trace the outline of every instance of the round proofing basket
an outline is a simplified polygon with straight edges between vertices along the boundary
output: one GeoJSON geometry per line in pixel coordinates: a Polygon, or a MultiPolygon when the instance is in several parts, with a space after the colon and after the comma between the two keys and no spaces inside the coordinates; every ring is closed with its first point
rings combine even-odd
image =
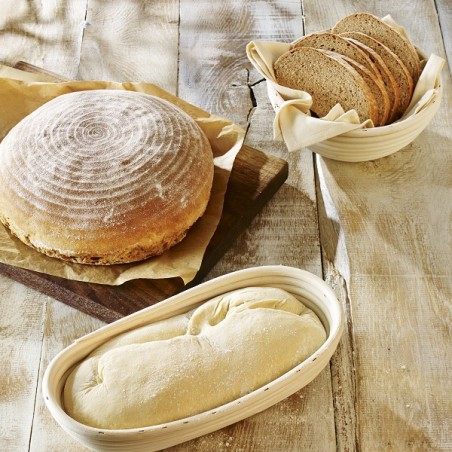
{"type": "Polygon", "coordinates": [[[409,144],[424,130],[439,108],[442,92],[441,84],[438,89],[438,95],[432,100],[428,106],[419,112],[405,119],[386,126],[371,128],[359,129],[340,135],[310,146],[311,150],[325,157],[336,160],[348,162],[358,162],[374,160],[380,158],[393,154],[409,144]]]}
{"type": "MultiPolygon", "coordinates": [[[[442,81],[439,75],[437,82],[438,86],[436,96],[427,106],[417,113],[404,119],[385,126],[370,128],[363,128],[354,130],[309,146],[312,151],[324,157],[339,161],[350,162],[361,162],[373,160],[393,154],[409,144],[423,131],[440,107],[442,92],[442,81]]],[[[274,108],[278,109],[284,100],[271,84],[267,83],[269,96],[274,108]]]]}
{"type": "Polygon", "coordinates": [[[216,278],[104,327],[78,340],[57,355],[48,366],[44,375],[42,386],[44,400],[52,415],[64,430],[87,447],[97,450],[124,450],[133,451],[144,450],[151,451],[166,448],[222,428],[264,410],[294,393],[314,379],[328,363],[336,348],[341,336],[344,323],[342,309],[334,293],[324,281],[310,273],[296,268],[280,266],[267,266],[242,270],[216,278]],[[98,346],[114,336],[141,326],[185,312],[220,294],[251,286],[268,286],[284,289],[295,296],[318,315],[327,332],[327,340],[313,355],[280,377],[266,385],[238,399],[219,407],[197,415],[164,424],[133,429],[115,430],[98,429],[81,424],[67,415],[62,404],[62,392],[67,377],[73,367],[98,346]]]}

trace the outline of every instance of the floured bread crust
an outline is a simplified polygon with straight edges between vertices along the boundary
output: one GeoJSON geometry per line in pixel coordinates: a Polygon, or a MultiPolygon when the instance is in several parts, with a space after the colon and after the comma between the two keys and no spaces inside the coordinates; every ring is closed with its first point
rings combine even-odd
{"type": "Polygon", "coordinates": [[[188,417],[221,406],[269,383],[312,355],[326,341],[326,332],[318,317],[291,294],[277,288],[248,287],[214,298],[188,313],[141,327],[113,338],[95,350],[78,365],[69,376],[64,387],[64,407],[68,414],[76,420],[92,427],[108,429],[126,429],[156,425],[188,417]]]}
{"type": "Polygon", "coordinates": [[[47,255],[85,264],[111,264],[132,262],[161,254],[184,238],[187,231],[205,211],[210,195],[213,177],[213,159],[211,147],[205,135],[193,119],[171,103],[156,97],[137,92],[108,90],[73,92],[60,96],[39,108],[14,127],[0,144],[0,220],[12,233],[25,243],[47,255]]]}

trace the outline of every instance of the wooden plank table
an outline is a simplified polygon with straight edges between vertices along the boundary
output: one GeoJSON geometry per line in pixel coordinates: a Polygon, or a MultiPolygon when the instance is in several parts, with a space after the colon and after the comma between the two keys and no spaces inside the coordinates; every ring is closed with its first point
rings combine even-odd
{"type": "MultiPolygon", "coordinates": [[[[388,14],[407,29],[417,47],[445,58],[451,55],[452,14],[447,0],[379,1],[350,0],[266,1],[155,0],[151,2],[86,0],[45,1],[8,0],[0,2],[0,62],[13,65],[20,59],[71,78],[145,81],[155,83],[193,104],[234,121],[247,130],[246,144],[288,161],[290,177],[204,279],[255,265],[282,264],[300,267],[321,276],[335,289],[347,315],[347,329],[330,365],[310,385],[279,404],[240,423],[173,448],[174,451],[406,451],[452,450],[452,380],[451,327],[452,273],[451,210],[452,202],[451,61],[447,61],[443,73],[444,94],[442,107],[428,127],[413,143],[394,155],[372,162],[348,164],[317,157],[307,149],[288,155],[284,145],[272,140],[273,113],[263,81],[245,57],[245,45],[252,39],[290,41],[303,34],[328,28],[344,15],[363,10],[382,16],[388,14]]],[[[56,353],[77,338],[103,325],[100,321],[5,276],[0,276],[0,451],[81,451],[86,450],[63,432],[44,406],[39,385],[45,368],[56,353]]]]}

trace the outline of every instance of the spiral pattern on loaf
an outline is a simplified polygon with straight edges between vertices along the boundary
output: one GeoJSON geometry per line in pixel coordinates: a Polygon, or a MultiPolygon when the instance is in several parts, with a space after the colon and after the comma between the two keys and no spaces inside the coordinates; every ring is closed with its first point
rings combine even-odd
{"type": "MultiPolygon", "coordinates": [[[[33,216],[33,222],[40,222],[48,228],[54,221],[59,227],[52,233],[73,236],[74,241],[96,239],[101,229],[116,237],[151,229],[156,217],[172,217],[176,211],[183,215],[184,209],[192,209],[191,204],[196,195],[192,191],[204,191],[211,181],[212,155],[207,139],[195,121],[171,103],[153,96],[129,91],[96,90],[72,93],[61,96],[45,104],[23,120],[4,139],[0,148],[0,178],[4,187],[2,196],[14,196],[20,216],[33,216]],[[199,181],[199,177],[208,169],[207,180],[199,181]],[[150,214],[155,219],[148,221],[144,218],[150,214]]],[[[2,212],[9,227],[16,216],[11,212],[2,212]]]]}

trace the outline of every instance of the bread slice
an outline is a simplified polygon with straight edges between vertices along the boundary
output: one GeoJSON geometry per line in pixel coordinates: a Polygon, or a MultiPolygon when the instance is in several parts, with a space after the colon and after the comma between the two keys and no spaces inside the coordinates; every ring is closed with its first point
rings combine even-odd
{"type": "Polygon", "coordinates": [[[379,41],[396,54],[405,65],[409,71],[413,79],[415,84],[419,77],[421,69],[419,57],[412,43],[403,36],[396,30],[382,21],[377,17],[371,14],[365,13],[356,13],[343,18],[334,25],[332,32],[338,34],[355,31],[364,33],[379,41]]]}
{"type": "Polygon", "coordinates": [[[377,126],[381,126],[385,125],[389,118],[390,110],[390,104],[389,97],[383,82],[374,76],[372,72],[363,65],[348,57],[334,52],[328,52],[329,55],[335,58],[340,58],[344,60],[354,68],[363,78],[371,90],[377,102],[378,110],[378,122],[373,125],[377,126]]]}
{"type": "Polygon", "coordinates": [[[375,51],[361,42],[351,38],[345,38],[363,50],[368,55],[379,70],[381,75],[390,100],[390,116],[388,120],[388,124],[399,118],[400,93],[400,89],[396,79],[383,60],[375,51]]]}
{"type": "Polygon", "coordinates": [[[292,43],[291,48],[304,47],[311,47],[336,52],[347,57],[351,58],[374,73],[376,77],[381,77],[377,68],[365,52],[355,45],[341,36],[326,32],[319,33],[314,33],[304,36],[292,43]]]}
{"type": "Polygon", "coordinates": [[[378,109],[375,98],[367,84],[354,68],[344,61],[330,56],[324,51],[308,47],[298,47],[288,51],[279,57],[274,66],[277,83],[283,86],[308,92],[312,97],[313,102],[311,110],[320,117],[324,116],[339,102],[345,111],[355,109],[361,121],[371,118],[375,124],[378,120],[378,109]]]}
{"type": "Polygon", "coordinates": [[[340,36],[351,38],[361,42],[372,49],[379,54],[396,80],[400,90],[400,100],[398,116],[402,116],[410,103],[414,88],[413,78],[406,67],[400,59],[394,52],[379,41],[363,33],[352,31],[353,32],[344,33],[340,36]]]}

